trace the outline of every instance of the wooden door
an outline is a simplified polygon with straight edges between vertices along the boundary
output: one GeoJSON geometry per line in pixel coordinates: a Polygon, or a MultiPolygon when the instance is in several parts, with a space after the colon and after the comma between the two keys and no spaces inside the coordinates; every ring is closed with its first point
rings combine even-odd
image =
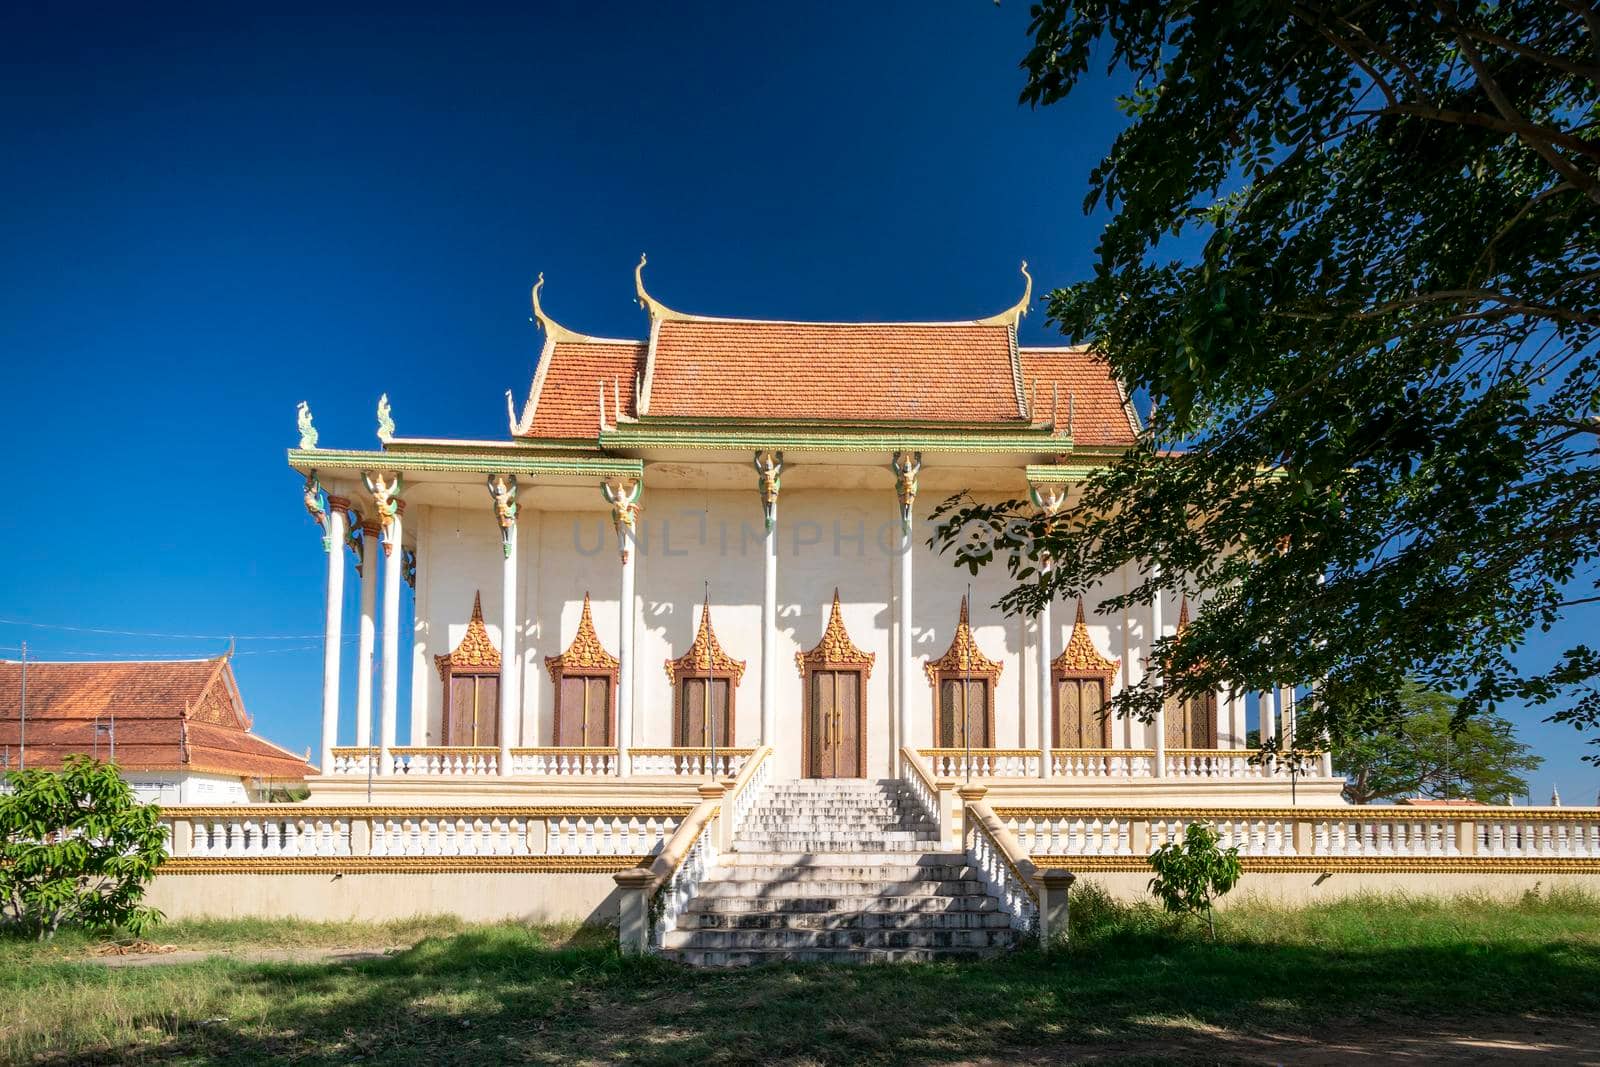
{"type": "Polygon", "coordinates": [[[494,747],[498,745],[499,698],[498,693],[499,677],[495,675],[479,675],[474,677],[475,687],[474,717],[475,727],[470,744],[478,746],[494,747]]]}
{"type": "Polygon", "coordinates": [[[1201,697],[1187,699],[1180,704],[1175,700],[1169,700],[1165,706],[1167,746],[1175,748],[1211,749],[1217,748],[1217,708],[1215,694],[1206,694],[1201,697]]]}
{"type": "Polygon", "coordinates": [[[808,749],[806,773],[808,777],[863,777],[865,772],[865,727],[861,695],[862,673],[854,670],[812,670],[810,674],[806,736],[808,749]]]}
{"type": "Polygon", "coordinates": [[[1109,748],[1109,722],[1101,717],[1104,701],[1104,682],[1098,678],[1058,678],[1057,684],[1056,719],[1054,724],[1052,748],[1109,748]]]}
{"type": "Polygon", "coordinates": [[[953,749],[989,747],[989,679],[983,678],[943,677],[939,689],[939,711],[936,747],[953,749]]]}
{"type": "Polygon", "coordinates": [[[470,675],[453,675],[447,680],[448,692],[448,716],[443,741],[444,745],[461,746],[473,744],[475,720],[476,687],[474,677],[470,675]]]}
{"type": "Polygon", "coordinates": [[[611,693],[609,677],[593,675],[564,675],[561,680],[555,737],[557,746],[592,747],[609,747],[611,743],[611,693]]]}
{"type": "Polygon", "coordinates": [[[678,747],[709,747],[713,740],[718,748],[732,746],[733,740],[729,698],[730,682],[727,678],[713,677],[708,681],[705,677],[683,678],[678,687],[679,711],[678,717],[679,735],[675,742],[678,747]]]}

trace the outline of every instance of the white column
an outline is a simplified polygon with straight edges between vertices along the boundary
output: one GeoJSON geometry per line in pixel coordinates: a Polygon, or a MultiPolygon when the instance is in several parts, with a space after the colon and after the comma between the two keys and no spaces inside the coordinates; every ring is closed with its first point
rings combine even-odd
{"type": "Polygon", "coordinates": [[[1282,735],[1286,744],[1294,748],[1299,748],[1302,744],[1301,739],[1297,736],[1295,706],[1295,693],[1292,686],[1279,687],[1279,705],[1281,717],[1281,727],[1282,735]]]}
{"type": "Polygon", "coordinates": [[[363,522],[362,527],[362,561],[360,577],[360,607],[358,657],[356,746],[364,748],[371,746],[372,723],[373,671],[376,629],[376,603],[380,549],[377,524],[363,522]]]}
{"type": "Polygon", "coordinates": [[[382,674],[380,704],[380,747],[378,773],[384,775],[390,774],[390,751],[396,743],[400,641],[399,622],[403,559],[401,548],[403,531],[401,510],[397,508],[388,525],[388,535],[383,546],[383,637],[381,666],[382,674]]]}
{"type": "Polygon", "coordinates": [[[765,528],[763,545],[764,577],[761,624],[761,744],[775,745],[777,724],[776,693],[777,669],[776,653],[778,641],[776,607],[777,565],[777,543],[776,520],[779,486],[783,463],[782,452],[758,451],[753,458],[762,500],[765,528]]]}
{"type": "Polygon", "coordinates": [[[333,774],[333,750],[337,743],[342,635],[342,611],[344,576],[344,548],[349,500],[329,496],[326,516],[327,536],[325,543],[327,570],[325,597],[325,645],[324,649],[320,770],[325,775],[333,774]]]}
{"type": "Polygon", "coordinates": [[[617,534],[621,567],[621,585],[619,601],[617,728],[618,774],[624,776],[630,773],[629,750],[631,746],[634,687],[635,585],[635,531],[642,485],[639,480],[618,478],[601,483],[602,493],[612,506],[614,528],[617,534]]]}
{"type": "Polygon", "coordinates": [[[1038,720],[1040,759],[1040,777],[1054,777],[1051,743],[1052,675],[1051,655],[1053,630],[1051,604],[1048,600],[1044,605],[1039,616],[1038,689],[1039,697],[1038,720]]]}
{"type": "MultiPolygon", "coordinates": [[[[1155,777],[1166,777],[1165,699],[1157,708],[1154,723],[1153,759],[1155,777]]],[[[1151,672],[1159,684],[1161,680],[1155,654],[1155,644],[1163,635],[1162,606],[1163,592],[1158,590],[1151,603],[1151,633],[1148,639],[1149,660],[1151,672]]],[[[1153,575],[1159,579],[1161,567],[1157,564],[1152,567],[1153,575]]]]}
{"type": "Polygon", "coordinates": [[[512,774],[511,737],[513,723],[520,722],[519,658],[517,644],[517,525],[514,518],[505,530],[502,575],[501,666],[499,684],[500,704],[498,730],[499,744],[498,771],[501,776],[512,774]]]}
{"type": "MultiPolygon", "coordinates": [[[[1259,731],[1261,748],[1266,749],[1277,736],[1276,721],[1276,714],[1274,706],[1274,697],[1272,691],[1262,691],[1259,695],[1259,731]]],[[[1263,767],[1263,772],[1268,776],[1275,775],[1275,760],[1268,760],[1263,767]]]]}
{"type": "Polygon", "coordinates": [[[913,643],[913,511],[921,462],[921,452],[896,452],[892,460],[892,468],[896,476],[896,490],[901,516],[901,531],[898,579],[899,662],[896,683],[898,698],[898,740],[894,764],[899,767],[899,749],[912,745],[911,707],[914,663],[913,643]]]}

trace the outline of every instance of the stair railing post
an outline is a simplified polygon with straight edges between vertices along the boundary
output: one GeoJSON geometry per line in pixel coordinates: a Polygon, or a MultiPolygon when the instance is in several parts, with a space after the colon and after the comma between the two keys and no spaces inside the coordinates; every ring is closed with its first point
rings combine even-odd
{"type": "Polygon", "coordinates": [[[616,873],[613,877],[619,888],[619,945],[624,955],[643,955],[648,951],[650,934],[649,925],[649,902],[655,874],[648,868],[636,867],[616,873]]]}
{"type": "Polygon", "coordinates": [[[1069,901],[1070,890],[1076,879],[1076,875],[1066,869],[1050,868],[1038,873],[1042,888],[1039,912],[1040,926],[1040,944],[1043,951],[1066,947],[1069,939],[1070,906],[1069,901]]]}

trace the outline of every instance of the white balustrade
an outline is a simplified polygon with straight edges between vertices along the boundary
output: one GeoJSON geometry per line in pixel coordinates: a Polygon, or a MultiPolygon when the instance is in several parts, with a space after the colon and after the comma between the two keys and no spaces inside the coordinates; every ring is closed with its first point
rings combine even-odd
{"type": "Polygon", "coordinates": [[[1053,776],[1061,778],[1145,778],[1153,775],[1153,754],[1150,750],[1120,749],[1056,749],[1051,752],[1053,776]]]}
{"type": "Polygon", "coordinates": [[[1006,856],[1004,851],[980,821],[973,817],[973,807],[967,808],[968,827],[965,836],[965,851],[968,865],[978,870],[988,893],[999,900],[1000,909],[1007,914],[1013,927],[1025,931],[1038,929],[1038,902],[1006,856]]]}
{"type": "Polygon", "coordinates": [[[1184,749],[1167,751],[1166,758],[1167,777],[1189,779],[1255,779],[1265,777],[1266,765],[1258,758],[1254,763],[1250,760],[1258,754],[1249,749],[1233,750],[1184,749]]]}
{"type": "Polygon", "coordinates": [[[742,827],[746,817],[761,799],[771,778],[773,760],[765,757],[755,768],[746,780],[725,799],[724,812],[731,806],[732,810],[732,830],[736,835],[742,827]]]}
{"type": "MultiPolygon", "coordinates": [[[[972,749],[970,753],[972,778],[1038,777],[1040,753],[1036,750],[972,749]]],[[[967,777],[968,753],[966,749],[923,749],[918,753],[927,760],[935,778],[963,779],[967,777]]]]}
{"type": "Polygon", "coordinates": [[[1017,839],[1023,851],[1031,855],[1068,855],[1119,856],[1132,854],[1131,835],[1132,819],[1115,815],[1101,816],[1097,815],[1079,816],[1064,812],[1044,815],[1002,818],[1002,822],[1017,839]]]}
{"type": "Polygon", "coordinates": [[[333,752],[332,767],[324,773],[340,776],[350,776],[365,777],[370,773],[377,773],[378,748],[335,748],[333,752]]]}
{"type": "Polygon", "coordinates": [[[235,814],[192,819],[193,832],[188,854],[195,857],[218,858],[256,858],[350,856],[350,819],[342,816],[299,817],[292,814],[235,814]]]}
{"type": "Polygon", "coordinates": [[[669,776],[707,779],[737,776],[754,749],[719,749],[714,752],[706,748],[635,748],[630,751],[632,773],[637,776],[669,776]]]}
{"type": "Polygon", "coordinates": [[[546,831],[546,851],[552,855],[653,855],[659,851],[681,822],[681,817],[669,815],[651,815],[639,816],[618,814],[614,815],[565,815],[549,818],[546,831]]]}
{"type": "Polygon", "coordinates": [[[371,821],[371,856],[433,857],[438,856],[509,856],[530,854],[527,817],[494,814],[472,815],[461,813],[437,815],[419,813],[410,815],[377,817],[371,821]]]}
{"type": "Polygon", "coordinates": [[[719,859],[717,843],[720,831],[719,825],[720,813],[706,820],[678,867],[657,892],[661,905],[658,918],[651,930],[652,947],[660,949],[665,933],[676,926],[679,916],[693,898],[701,881],[717,866],[719,859]]]}
{"type": "Polygon", "coordinates": [[[550,747],[546,748],[516,748],[512,750],[512,773],[516,775],[575,777],[610,776],[617,774],[617,750],[613,748],[576,748],[550,747]]]}
{"type": "Polygon", "coordinates": [[[1559,859],[1600,858],[1600,821],[1548,819],[1533,820],[1512,816],[1504,818],[1477,819],[1477,854],[1498,857],[1513,857],[1559,859]]]}

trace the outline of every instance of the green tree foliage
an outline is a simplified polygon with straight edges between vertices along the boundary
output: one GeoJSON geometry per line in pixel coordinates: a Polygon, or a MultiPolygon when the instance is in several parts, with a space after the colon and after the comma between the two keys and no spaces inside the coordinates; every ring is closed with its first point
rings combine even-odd
{"type": "Polygon", "coordinates": [[[1062,101],[1095,64],[1132,83],[1121,103],[1129,121],[1091,175],[1087,208],[1110,207],[1092,278],[1049,294],[1051,322],[1107,358],[1117,377],[1154,404],[1139,448],[1111,457],[1049,530],[1024,501],[994,508],[950,501],[939,542],[975,566],[1002,557],[1016,582],[1000,606],[1030,612],[1050,597],[1076,596],[1128,563],[1151,577],[1100,605],[1111,612],[1184,588],[1204,605],[1182,640],[1158,645],[1153,679],[1120,693],[1113,710],[1151,720],[1167,685],[1188,696],[1235,684],[1244,691],[1319,684],[1299,710],[1302,729],[1328,729],[1336,745],[1397,725],[1404,678],[1463,695],[1460,717],[1521,699],[1579,727],[1600,725],[1600,651],[1583,644],[1519,673],[1510,660],[1532,629],[1550,627],[1570,605],[1600,600],[1600,152],[1600,14],[1585,0],[1519,0],[1464,7],[1451,0],[1238,0],[1225,6],[1181,0],[1043,0],[1034,6],[1024,101],[1040,107],[1062,101]]]}
{"type": "Polygon", "coordinates": [[[1409,684],[1401,693],[1402,717],[1395,731],[1358,739],[1337,753],[1339,771],[1346,777],[1345,798],[1356,805],[1405,797],[1466,798],[1487,802],[1527,792],[1527,780],[1521,776],[1544,762],[1516,739],[1512,724],[1498,715],[1482,714],[1462,723],[1455,723],[1456,698],[1409,684]]]}
{"type": "Polygon", "coordinates": [[[0,796],[0,923],[42,939],[52,936],[64,922],[102,931],[120,927],[139,933],[160,919],[160,912],[140,904],[145,886],[165,857],[163,828],[156,805],[140,803],[114,766],[82,756],[68,756],[60,771],[29,770],[10,774],[10,795],[0,796]]]}
{"type": "Polygon", "coordinates": [[[1215,900],[1232,889],[1243,874],[1237,848],[1219,849],[1217,832],[1207,824],[1196,822],[1189,825],[1181,842],[1171,842],[1159,848],[1147,858],[1155,874],[1147,886],[1168,912],[1181,915],[1189,914],[1204,918],[1210,938],[1215,939],[1213,905],[1215,900]]]}

